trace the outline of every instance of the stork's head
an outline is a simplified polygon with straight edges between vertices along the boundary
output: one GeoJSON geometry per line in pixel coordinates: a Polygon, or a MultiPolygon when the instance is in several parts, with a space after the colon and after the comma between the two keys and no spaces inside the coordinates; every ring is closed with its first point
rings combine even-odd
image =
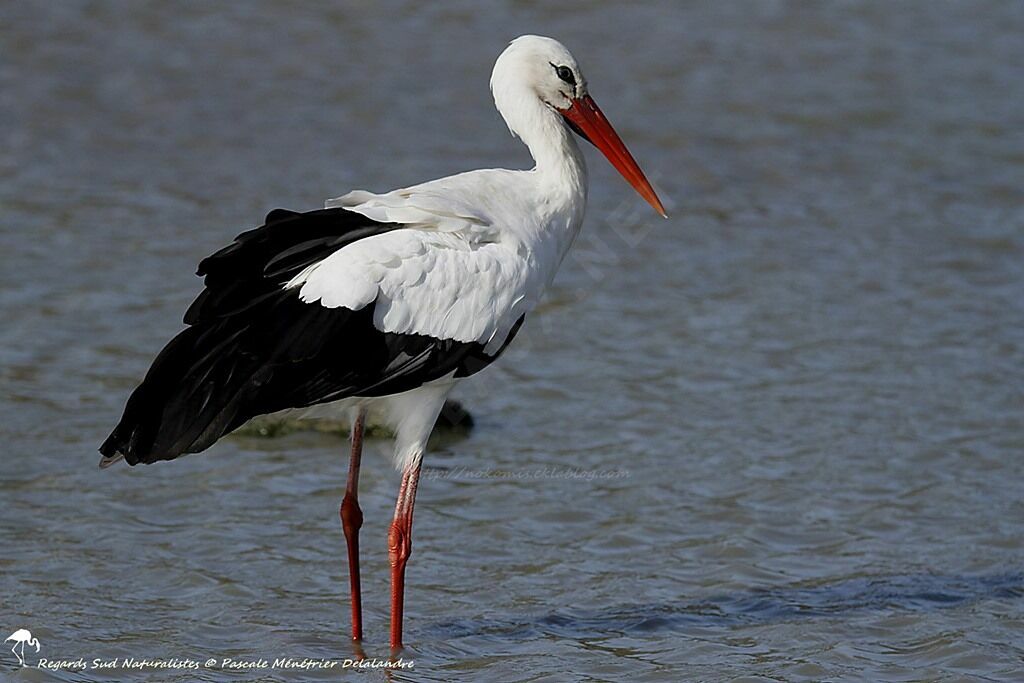
{"type": "Polygon", "coordinates": [[[495,63],[491,78],[491,87],[497,106],[514,134],[524,138],[524,127],[543,125],[527,114],[534,110],[552,112],[567,127],[599,149],[609,161],[642,197],[662,215],[666,216],[664,207],[631,154],[588,92],[587,83],[575,59],[563,45],[554,39],[532,35],[524,35],[512,41],[495,63]],[[530,107],[539,103],[544,109],[530,107]]]}

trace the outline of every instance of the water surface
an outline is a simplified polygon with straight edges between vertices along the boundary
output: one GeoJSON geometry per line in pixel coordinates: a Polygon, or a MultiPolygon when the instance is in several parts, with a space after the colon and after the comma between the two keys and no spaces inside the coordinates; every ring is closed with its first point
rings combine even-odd
{"type": "MultiPolygon", "coordinates": [[[[322,431],[226,438],[205,454],[149,467],[97,470],[95,449],[116,421],[127,397],[199,288],[194,264],[275,207],[312,208],[352,187],[381,190],[471,168],[529,164],[493,109],[486,86],[492,62],[507,40],[525,31],[556,35],[581,59],[593,93],[665,197],[672,219],[660,221],[594,153],[588,225],[548,297],[501,364],[458,389],[477,427],[435,442],[419,497],[407,609],[407,656],[416,664],[393,680],[876,680],[1015,680],[1024,662],[1023,543],[1024,448],[1024,10],[1018,3],[626,4],[598,2],[423,6],[419,3],[122,3],[7,3],[0,12],[0,311],[0,497],[0,628],[33,630],[48,658],[347,658],[344,545],[337,518],[345,471],[345,440],[322,431]]],[[[384,440],[372,440],[364,463],[362,488],[367,656],[385,657],[388,583],[385,534],[398,484],[384,440]]],[[[229,672],[159,672],[160,680],[384,679],[382,671],[229,672]]],[[[17,680],[141,680],[153,674],[19,670],[2,650],[0,665],[17,680]]]]}

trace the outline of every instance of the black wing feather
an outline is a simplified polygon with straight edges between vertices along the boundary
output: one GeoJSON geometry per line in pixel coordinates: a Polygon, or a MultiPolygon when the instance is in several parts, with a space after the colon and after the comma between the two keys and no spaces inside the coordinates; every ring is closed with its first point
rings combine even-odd
{"type": "Polygon", "coordinates": [[[203,320],[235,314],[262,301],[265,297],[276,294],[280,287],[308,266],[323,259],[345,246],[363,238],[402,228],[401,224],[376,222],[359,214],[336,208],[301,213],[277,208],[267,215],[265,225],[238,235],[233,243],[201,261],[196,274],[205,277],[206,288],[185,313],[184,323],[191,325],[203,320]]]}
{"type": "MultiPolygon", "coordinates": [[[[486,355],[481,344],[439,339],[424,335],[384,333],[373,327],[373,303],[357,311],[301,302],[297,289],[285,290],[282,285],[304,269],[354,241],[403,227],[397,224],[379,223],[340,208],[298,213],[277,208],[268,215],[265,226],[240,234],[233,243],[200,262],[198,270],[207,285],[185,314],[186,328],[167,344],[128,401],[122,419],[100,450],[108,459],[121,455],[130,464],[156,462],[203,450],[254,416],[356,396],[381,396],[409,390],[454,371],[458,377],[476,373],[501,354],[486,355]]],[[[521,319],[504,345],[513,338],[521,319]]]]}

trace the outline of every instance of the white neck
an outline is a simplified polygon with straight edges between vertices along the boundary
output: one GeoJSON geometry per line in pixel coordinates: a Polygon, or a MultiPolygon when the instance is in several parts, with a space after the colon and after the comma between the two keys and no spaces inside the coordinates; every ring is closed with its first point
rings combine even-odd
{"type": "Polygon", "coordinates": [[[495,100],[499,111],[512,133],[526,144],[535,162],[534,171],[542,188],[566,202],[579,203],[581,212],[586,199],[587,185],[587,175],[584,157],[573,135],[556,112],[546,105],[529,88],[495,90],[495,100]]]}
{"type": "Polygon", "coordinates": [[[512,133],[523,140],[535,162],[535,168],[521,176],[530,182],[533,214],[537,220],[520,222],[515,228],[517,238],[523,241],[535,261],[527,291],[528,307],[535,305],[552,281],[559,266],[579,232],[582,225],[587,195],[587,174],[583,155],[571,132],[563,122],[560,115],[542,102],[534,93],[525,89],[517,93],[495,88],[495,98],[498,109],[512,133]]]}

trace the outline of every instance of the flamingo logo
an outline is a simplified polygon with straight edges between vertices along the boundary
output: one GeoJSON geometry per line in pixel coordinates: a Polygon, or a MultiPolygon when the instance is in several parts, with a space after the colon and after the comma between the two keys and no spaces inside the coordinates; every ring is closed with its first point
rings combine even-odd
{"type": "Polygon", "coordinates": [[[34,638],[29,630],[25,629],[19,629],[4,640],[5,644],[10,641],[15,641],[11,649],[20,662],[21,666],[25,667],[24,650],[26,644],[35,648],[37,655],[40,650],[40,644],[38,639],[34,638]]]}

